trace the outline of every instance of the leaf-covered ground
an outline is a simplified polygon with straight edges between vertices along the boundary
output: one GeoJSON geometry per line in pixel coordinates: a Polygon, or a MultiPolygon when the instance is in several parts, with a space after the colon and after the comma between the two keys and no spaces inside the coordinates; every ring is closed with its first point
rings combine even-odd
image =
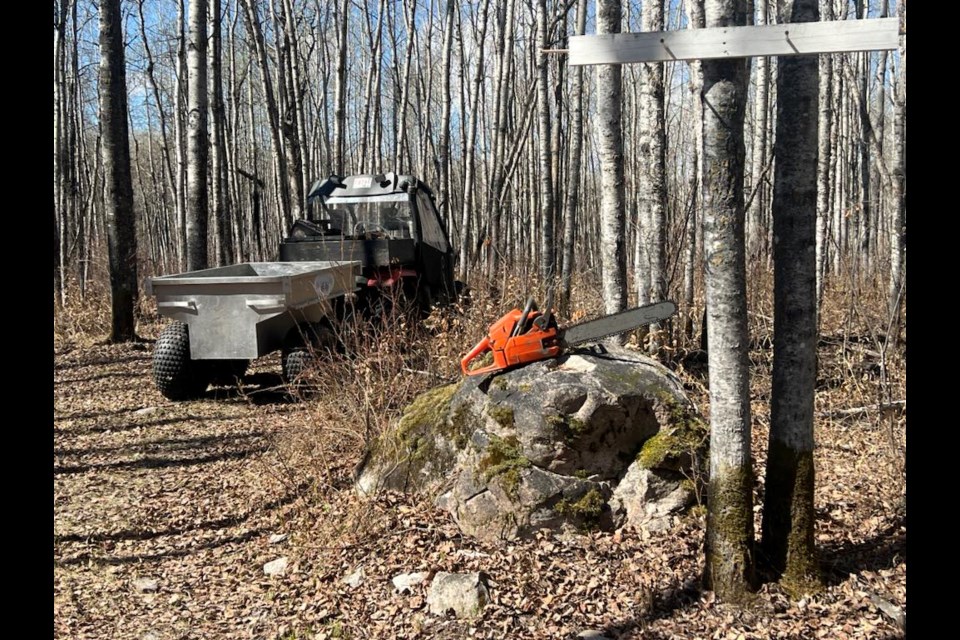
{"type": "MultiPolygon", "coordinates": [[[[150,377],[152,344],[57,347],[54,374],[54,624],[57,638],[571,638],[588,629],[612,638],[890,638],[903,635],[893,618],[906,610],[906,527],[903,466],[905,415],[896,407],[877,413],[876,353],[852,340],[823,339],[817,401],[817,538],[827,584],[823,593],[792,601],[775,583],[762,586],[754,602],[742,609],[721,604],[699,587],[704,521],[701,510],[678,520],[666,535],[648,536],[629,529],[609,533],[543,534],[535,539],[495,548],[461,537],[447,514],[407,496],[386,493],[373,501],[359,500],[349,488],[349,475],[363,453],[358,441],[345,436],[355,425],[338,425],[312,403],[293,402],[279,387],[277,358],[256,362],[242,389],[214,388],[199,402],[171,403],[157,393],[150,377]],[[403,595],[394,590],[391,577],[417,571],[483,571],[490,580],[492,601],[477,620],[466,622],[429,615],[425,607],[426,583],[403,595]],[[264,564],[282,557],[289,559],[285,573],[265,576],[264,564]],[[363,576],[355,587],[343,580],[361,568],[363,576]]],[[[754,442],[760,498],[768,414],[770,349],[754,351],[754,442]]],[[[707,411],[703,376],[682,372],[696,401],[707,411]]],[[[902,380],[887,381],[884,388],[903,388],[902,380]]]]}

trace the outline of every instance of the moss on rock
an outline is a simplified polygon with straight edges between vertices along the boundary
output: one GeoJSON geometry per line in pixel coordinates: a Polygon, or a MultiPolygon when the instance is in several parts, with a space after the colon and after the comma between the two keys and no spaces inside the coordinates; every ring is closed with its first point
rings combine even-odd
{"type": "Polygon", "coordinates": [[[499,405],[494,405],[488,411],[489,416],[501,426],[507,429],[511,429],[514,428],[514,413],[513,408],[499,405]]]}
{"type": "Polygon", "coordinates": [[[559,414],[550,414],[544,416],[544,421],[558,431],[565,443],[570,444],[574,442],[582,436],[588,429],[587,424],[575,416],[559,414]]]}
{"type": "Polygon", "coordinates": [[[665,468],[676,470],[690,466],[696,459],[703,459],[709,437],[709,430],[707,425],[696,413],[692,407],[683,405],[666,392],[659,392],[658,397],[664,423],[659,432],[644,443],[637,457],[641,466],[646,469],[665,468]]]}
{"type": "Polygon", "coordinates": [[[397,433],[402,439],[418,427],[424,426],[442,430],[450,409],[450,401],[460,386],[458,382],[432,389],[420,395],[405,410],[398,424],[397,433]]]}
{"type": "Polygon", "coordinates": [[[532,462],[522,454],[519,440],[514,436],[503,438],[493,435],[485,449],[484,454],[479,461],[477,471],[482,477],[485,482],[489,483],[492,479],[497,478],[505,492],[510,497],[516,500],[521,479],[520,474],[521,469],[530,467],[532,462]]]}
{"type": "Polygon", "coordinates": [[[564,499],[555,504],[554,510],[561,515],[575,518],[581,522],[587,527],[598,525],[606,503],[602,495],[598,489],[592,488],[575,501],[564,499]]]}

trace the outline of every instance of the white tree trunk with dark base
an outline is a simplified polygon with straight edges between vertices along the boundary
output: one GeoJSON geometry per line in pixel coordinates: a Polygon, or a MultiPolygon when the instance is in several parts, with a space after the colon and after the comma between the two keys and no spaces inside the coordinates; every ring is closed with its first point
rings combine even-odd
{"type": "MultiPolygon", "coordinates": [[[[705,60],[703,66],[703,235],[706,291],[711,428],[705,582],[722,600],[739,601],[748,593],[754,576],[751,438],[746,291],[743,182],[744,160],[743,122],[746,102],[748,69],[745,59],[705,60]]],[[[706,0],[705,9],[706,27],[746,25],[746,0],[706,0]]]]}
{"type": "Polygon", "coordinates": [[[134,310],[138,293],[137,270],[137,243],[133,205],[133,194],[131,173],[124,46],[120,0],[100,0],[100,113],[104,178],[104,199],[107,233],[112,306],[111,342],[130,341],[136,339],[134,310]]]}
{"type": "MultiPolygon", "coordinates": [[[[601,232],[600,247],[602,271],[602,287],[605,312],[614,313],[627,307],[625,227],[623,148],[621,115],[622,109],[621,100],[622,70],[620,65],[600,65],[596,67],[597,102],[596,132],[601,174],[601,232]]],[[[597,0],[597,33],[620,33],[621,13],[619,0],[597,0]]],[[[614,337],[612,342],[622,343],[622,337],[614,337]]]]}
{"type": "MultiPolygon", "coordinates": [[[[761,548],[763,561],[788,589],[797,595],[820,587],[820,575],[814,540],[814,505],[813,424],[817,339],[816,255],[818,112],[818,62],[815,56],[782,57],[778,62],[774,192],[773,196],[774,268],[774,347],[769,444],[765,488],[761,548]]],[[[820,18],[816,0],[786,0],[781,3],[780,23],[813,22],[820,18]]]]}
{"type": "Polygon", "coordinates": [[[191,271],[208,268],[207,252],[208,206],[207,183],[208,161],[207,116],[208,97],[207,92],[207,5],[206,0],[189,0],[189,25],[187,49],[188,93],[187,126],[187,207],[186,211],[187,269],[191,271]]]}

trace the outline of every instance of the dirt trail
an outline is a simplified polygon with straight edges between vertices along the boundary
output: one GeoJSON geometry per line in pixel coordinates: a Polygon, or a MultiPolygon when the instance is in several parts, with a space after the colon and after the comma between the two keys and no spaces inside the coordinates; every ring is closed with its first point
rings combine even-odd
{"type": "MultiPolygon", "coordinates": [[[[268,394],[261,408],[227,389],[208,391],[208,397],[196,402],[170,403],[154,389],[150,378],[151,344],[99,347],[59,354],[55,359],[54,384],[54,607],[57,638],[103,638],[254,637],[276,625],[294,603],[270,601],[271,580],[263,575],[262,564],[285,554],[286,543],[270,544],[270,535],[284,532],[284,512],[297,496],[270,471],[277,464],[268,446],[275,423],[300,410],[277,393],[268,394]]],[[[259,377],[270,383],[269,373],[259,377]]]]}

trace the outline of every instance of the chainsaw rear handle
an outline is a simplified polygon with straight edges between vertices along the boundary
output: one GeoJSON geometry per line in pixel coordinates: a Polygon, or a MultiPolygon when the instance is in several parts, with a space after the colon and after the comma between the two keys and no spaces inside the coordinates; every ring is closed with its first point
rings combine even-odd
{"type": "Polygon", "coordinates": [[[491,365],[472,370],[468,368],[472,361],[489,351],[493,351],[491,342],[489,336],[485,336],[461,361],[461,367],[464,374],[470,376],[481,375],[499,370],[503,367],[495,360],[491,365]]]}

